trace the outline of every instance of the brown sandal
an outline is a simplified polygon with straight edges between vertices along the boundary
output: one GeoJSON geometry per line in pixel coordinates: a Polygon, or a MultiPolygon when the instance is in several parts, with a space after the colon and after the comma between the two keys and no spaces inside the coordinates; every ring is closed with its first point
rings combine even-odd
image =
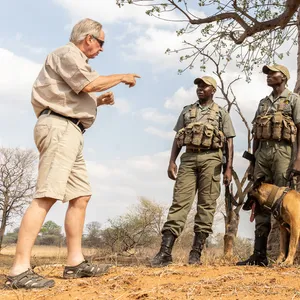
{"type": "Polygon", "coordinates": [[[55,284],[54,280],[50,280],[36,273],[31,269],[28,269],[28,270],[18,275],[14,276],[7,276],[7,279],[5,283],[5,288],[9,288],[18,289],[23,288],[27,289],[42,288],[49,288],[54,286],[55,284]]]}
{"type": "Polygon", "coordinates": [[[65,266],[63,274],[63,278],[68,279],[76,278],[89,277],[95,277],[100,276],[107,273],[108,270],[112,265],[107,264],[97,265],[92,264],[85,260],[85,261],[76,266],[65,266]]]}

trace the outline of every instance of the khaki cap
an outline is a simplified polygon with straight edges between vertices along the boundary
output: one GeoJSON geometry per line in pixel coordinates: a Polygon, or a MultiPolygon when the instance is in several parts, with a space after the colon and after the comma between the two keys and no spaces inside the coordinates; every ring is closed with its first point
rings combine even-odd
{"type": "Polygon", "coordinates": [[[208,85],[210,85],[214,87],[216,90],[217,88],[217,83],[215,79],[209,76],[204,76],[200,78],[196,78],[194,81],[194,84],[197,84],[201,82],[202,81],[208,85]]]}
{"type": "Polygon", "coordinates": [[[269,65],[267,65],[263,66],[262,70],[264,74],[268,74],[268,73],[270,70],[272,71],[276,71],[274,72],[278,71],[282,73],[286,76],[287,80],[291,79],[290,78],[290,74],[289,71],[286,67],[282,65],[275,64],[271,66],[269,65]]]}

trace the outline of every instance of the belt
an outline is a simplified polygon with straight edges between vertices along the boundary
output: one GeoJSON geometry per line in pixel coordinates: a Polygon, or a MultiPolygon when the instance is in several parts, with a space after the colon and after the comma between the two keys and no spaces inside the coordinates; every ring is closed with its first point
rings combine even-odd
{"type": "Polygon", "coordinates": [[[187,147],[186,150],[187,153],[197,153],[206,152],[217,151],[220,149],[216,149],[202,148],[193,148],[187,147]]]}
{"type": "Polygon", "coordinates": [[[80,121],[79,119],[74,118],[65,116],[57,113],[49,109],[47,109],[43,110],[40,114],[40,116],[45,114],[58,116],[66,119],[71,121],[73,123],[79,127],[83,135],[84,131],[85,133],[85,129],[84,127],[80,121]]]}
{"type": "Polygon", "coordinates": [[[262,146],[267,147],[275,147],[273,146],[277,145],[292,146],[292,143],[284,140],[279,140],[281,141],[275,140],[267,140],[261,139],[260,141],[262,146]]]}

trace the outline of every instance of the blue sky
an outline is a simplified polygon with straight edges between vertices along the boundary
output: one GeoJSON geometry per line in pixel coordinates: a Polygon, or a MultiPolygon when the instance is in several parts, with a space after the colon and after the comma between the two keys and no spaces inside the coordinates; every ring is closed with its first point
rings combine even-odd
{"type": "MultiPolygon", "coordinates": [[[[106,36],[104,51],[95,59],[90,61],[91,66],[102,75],[121,73],[138,73],[141,77],[134,88],[130,89],[123,84],[111,89],[115,94],[115,107],[100,107],[96,122],[85,134],[85,156],[94,194],[89,205],[86,222],[98,221],[105,226],[107,219],[123,214],[143,196],[169,206],[172,200],[173,182],[167,178],[166,173],[171,145],[174,135],[172,131],[182,107],[197,100],[193,82],[194,78],[204,75],[197,66],[181,75],[177,75],[177,70],[184,67],[184,63],[180,63],[177,55],[164,55],[165,49],[180,47],[182,40],[188,37],[177,37],[175,32],[179,24],[164,22],[147,16],[141,7],[126,6],[120,9],[115,4],[115,0],[34,0],[24,1],[10,0],[3,3],[1,12],[0,25],[0,125],[2,129],[0,135],[1,146],[35,148],[33,140],[33,128],[36,121],[30,101],[31,87],[48,53],[68,42],[71,27],[82,18],[90,17],[102,23],[106,36]]],[[[265,81],[265,75],[261,74],[259,67],[248,85],[243,78],[235,86],[235,93],[241,108],[248,121],[252,120],[259,100],[271,92],[265,81]]],[[[235,142],[235,167],[240,173],[246,168],[246,162],[240,157],[246,146],[246,131],[238,116],[234,112],[232,116],[237,135],[235,142]]],[[[58,203],[46,217],[62,226],[66,205],[58,203]]],[[[292,90],[295,84],[296,48],[289,57],[281,63],[290,68],[292,78],[289,85],[292,90]]],[[[248,214],[243,214],[239,232],[240,236],[253,237],[253,226],[248,223],[248,214]]],[[[228,82],[236,77],[240,72],[232,65],[223,79],[228,82]]],[[[213,68],[209,65],[206,75],[212,75],[213,68]]],[[[224,227],[220,223],[217,230],[222,231],[224,227]]],[[[194,33],[189,39],[196,38],[198,33],[194,33]]],[[[223,104],[222,100],[217,100],[218,104],[223,104]]],[[[196,12],[202,15],[206,12],[196,12]]]]}

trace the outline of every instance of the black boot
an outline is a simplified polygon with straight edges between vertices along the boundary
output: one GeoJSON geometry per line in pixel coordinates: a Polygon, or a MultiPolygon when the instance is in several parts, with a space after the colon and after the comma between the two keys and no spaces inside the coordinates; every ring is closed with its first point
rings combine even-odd
{"type": "Polygon", "coordinates": [[[207,236],[208,238],[208,233],[196,232],[194,238],[192,249],[190,252],[189,256],[189,260],[188,263],[191,264],[200,264],[200,261],[201,253],[204,247],[207,236]]]}
{"type": "Polygon", "coordinates": [[[256,238],[255,236],[254,252],[247,260],[243,261],[237,262],[237,266],[251,265],[264,266],[268,266],[268,260],[266,255],[267,247],[267,243],[268,237],[264,236],[257,236],[256,238]]]}
{"type": "Polygon", "coordinates": [[[176,237],[176,236],[172,234],[173,233],[169,231],[165,231],[164,233],[163,231],[162,241],[160,250],[152,260],[151,262],[151,266],[154,267],[161,267],[166,266],[172,263],[172,256],[171,254],[172,250],[176,237]]]}

